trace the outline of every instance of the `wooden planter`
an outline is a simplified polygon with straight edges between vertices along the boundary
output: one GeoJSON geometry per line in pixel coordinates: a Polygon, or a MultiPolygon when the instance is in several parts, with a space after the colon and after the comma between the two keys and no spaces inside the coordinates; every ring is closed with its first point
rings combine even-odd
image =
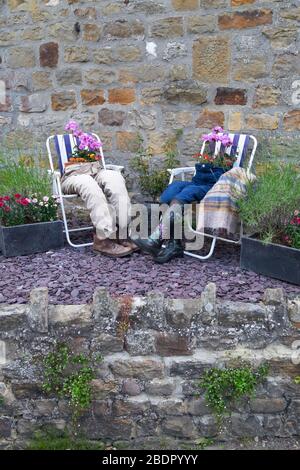
{"type": "Polygon", "coordinates": [[[22,225],[7,227],[0,226],[0,249],[3,255],[7,257],[26,255],[41,252],[45,252],[50,250],[62,248],[64,244],[63,225],[62,221],[58,221],[37,223],[33,224],[22,225]]]}
{"type": "Polygon", "coordinates": [[[300,285],[300,250],[272,243],[266,244],[259,240],[248,237],[242,237],[240,265],[242,269],[250,270],[263,275],[298,285],[300,285]]]}

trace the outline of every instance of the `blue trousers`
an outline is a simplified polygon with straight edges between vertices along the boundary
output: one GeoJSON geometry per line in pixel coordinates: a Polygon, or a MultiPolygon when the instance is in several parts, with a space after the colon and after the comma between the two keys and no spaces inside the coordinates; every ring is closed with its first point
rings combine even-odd
{"type": "Polygon", "coordinates": [[[160,197],[160,202],[162,203],[169,204],[174,198],[181,203],[184,204],[201,201],[209,190],[211,189],[212,185],[198,185],[192,182],[182,181],[174,181],[164,190],[160,197]]]}

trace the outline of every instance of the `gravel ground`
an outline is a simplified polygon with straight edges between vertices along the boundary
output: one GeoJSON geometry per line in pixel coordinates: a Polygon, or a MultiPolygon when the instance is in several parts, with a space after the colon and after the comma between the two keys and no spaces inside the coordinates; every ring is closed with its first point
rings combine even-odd
{"type": "Polygon", "coordinates": [[[26,256],[10,258],[0,257],[0,302],[13,303],[24,303],[28,301],[29,293],[32,288],[42,286],[48,286],[51,302],[69,304],[90,302],[95,286],[106,286],[112,296],[131,295],[144,295],[148,292],[154,290],[163,292],[166,296],[174,298],[188,298],[199,297],[204,286],[209,282],[216,282],[218,290],[218,296],[230,300],[247,300],[253,302],[257,302],[261,300],[264,290],[268,287],[283,287],[289,295],[300,294],[300,287],[261,276],[248,271],[244,271],[239,268],[239,247],[219,243],[214,255],[210,260],[202,261],[188,257],[172,260],[169,264],[159,265],[155,264],[150,256],[136,253],[129,257],[117,259],[111,259],[94,253],[90,247],[81,249],[73,249],[67,246],[58,251],[26,256]]]}

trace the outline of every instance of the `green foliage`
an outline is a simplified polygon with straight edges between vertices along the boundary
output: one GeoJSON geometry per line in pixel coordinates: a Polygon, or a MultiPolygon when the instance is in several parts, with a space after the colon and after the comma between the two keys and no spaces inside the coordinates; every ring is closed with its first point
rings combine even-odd
{"type": "Polygon", "coordinates": [[[205,448],[214,444],[214,440],[211,438],[204,437],[199,439],[195,442],[195,446],[194,450],[204,450],[207,449],[205,448]]]}
{"type": "Polygon", "coordinates": [[[14,160],[6,156],[0,155],[0,195],[20,193],[25,196],[29,197],[33,194],[36,194],[41,197],[46,196],[50,196],[52,192],[52,186],[51,179],[46,170],[35,165],[33,158],[21,158],[14,160]]]}
{"type": "Polygon", "coordinates": [[[154,200],[158,200],[159,197],[168,184],[170,175],[167,170],[178,166],[179,164],[177,145],[178,140],[182,133],[182,130],[177,130],[173,138],[172,138],[167,141],[164,147],[164,157],[155,159],[151,148],[144,148],[143,139],[139,136],[138,145],[138,149],[135,156],[131,160],[130,165],[134,172],[138,178],[139,185],[142,191],[150,196],[154,200]]]}
{"type": "Polygon", "coordinates": [[[95,363],[101,361],[100,356],[94,359],[84,354],[73,354],[66,344],[59,344],[54,352],[49,353],[44,360],[44,374],[45,380],[43,386],[44,391],[48,393],[54,393],[60,398],[67,398],[71,407],[73,415],[73,419],[75,422],[80,414],[91,406],[92,400],[92,393],[91,382],[95,377],[95,370],[94,372],[95,363]]]}
{"type": "Polygon", "coordinates": [[[295,377],[294,381],[296,384],[300,384],[300,376],[296,376],[298,377],[295,377]]]}
{"type": "Polygon", "coordinates": [[[268,365],[262,365],[256,370],[255,370],[249,365],[245,364],[236,368],[226,368],[222,369],[216,368],[211,368],[205,372],[199,383],[199,386],[205,393],[204,397],[208,405],[212,410],[218,419],[220,421],[225,414],[229,412],[229,406],[243,397],[251,397],[254,395],[257,385],[264,380],[268,373],[268,365]]]}
{"type": "Polygon", "coordinates": [[[59,431],[56,429],[50,429],[46,430],[41,430],[36,432],[32,440],[28,445],[27,450],[105,450],[105,445],[100,441],[93,442],[79,436],[75,437],[65,431],[59,431]]]}
{"type": "Polygon", "coordinates": [[[4,397],[2,396],[0,396],[0,407],[3,407],[4,405],[4,397]]]}
{"type": "Polygon", "coordinates": [[[248,184],[247,193],[246,198],[239,200],[238,205],[241,219],[247,227],[254,233],[258,234],[260,239],[266,242],[280,242],[285,233],[287,224],[292,217],[295,210],[299,209],[300,205],[300,173],[296,166],[292,164],[270,164],[256,181],[248,184]]]}

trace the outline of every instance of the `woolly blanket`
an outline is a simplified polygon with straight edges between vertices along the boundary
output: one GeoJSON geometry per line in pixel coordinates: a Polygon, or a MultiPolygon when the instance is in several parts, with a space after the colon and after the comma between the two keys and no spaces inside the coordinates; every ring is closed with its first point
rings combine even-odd
{"type": "Polygon", "coordinates": [[[197,208],[197,231],[208,231],[220,236],[231,236],[239,233],[240,227],[240,221],[238,211],[237,200],[245,196],[247,192],[247,187],[248,183],[254,180],[255,176],[246,172],[243,168],[235,167],[222,175],[216,184],[210,189],[197,208]]]}

